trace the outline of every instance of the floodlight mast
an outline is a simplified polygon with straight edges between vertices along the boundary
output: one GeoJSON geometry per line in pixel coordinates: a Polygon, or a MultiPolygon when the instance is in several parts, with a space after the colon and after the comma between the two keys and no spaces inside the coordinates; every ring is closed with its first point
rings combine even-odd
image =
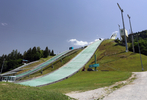
{"type": "Polygon", "coordinates": [[[132,43],[133,52],[135,53],[134,45],[134,41],[132,29],[130,18],[130,17],[127,13],[127,15],[129,19],[130,27],[131,31],[132,43]]]}
{"type": "Polygon", "coordinates": [[[123,11],[123,9],[121,9],[120,5],[117,3],[118,6],[121,11],[122,13],[123,11]]]}
{"type": "Polygon", "coordinates": [[[130,20],[130,17],[127,13],[127,15],[130,20]]]}
{"type": "Polygon", "coordinates": [[[117,3],[118,6],[121,11],[122,18],[123,28],[125,40],[126,52],[128,52],[127,40],[125,32],[125,28],[123,15],[123,9],[121,9],[120,5],[117,3]]]}
{"type": "Polygon", "coordinates": [[[138,46],[140,57],[141,65],[142,67],[142,71],[144,71],[143,64],[142,65],[142,60],[140,48],[138,39],[138,35],[137,33],[137,38],[138,46]]]}

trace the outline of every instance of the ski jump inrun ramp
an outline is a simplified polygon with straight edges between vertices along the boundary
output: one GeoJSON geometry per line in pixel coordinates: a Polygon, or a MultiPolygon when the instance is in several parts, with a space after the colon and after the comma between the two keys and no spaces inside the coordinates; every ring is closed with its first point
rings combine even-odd
{"type": "Polygon", "coordinates": [[[33,86],[38,87],[36,86],[41,86],[54,83],[61,80],[65,79],[70,76],[71,76],[80,70],[91,58],[95,52],[96,50],[99,46],[102,41],[103,40],[99,40],[91,44],[82,51],[75,57],[69,62],[57,70],[49,74],[42,77],[41,77],[34,79],[18,83],[17,84],[27,85],[29,86],[33,86]]]}

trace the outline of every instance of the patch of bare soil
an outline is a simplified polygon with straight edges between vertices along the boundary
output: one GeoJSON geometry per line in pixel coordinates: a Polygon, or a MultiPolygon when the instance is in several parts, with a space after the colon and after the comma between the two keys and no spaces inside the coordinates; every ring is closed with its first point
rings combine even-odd
{"type": "Polygon", "coordinates": [[[130,84],[133,80],[134,78],[135,80],[135,74],[131,74],[133,75],[128,79],[124,81],[117,82],[114,84],[108,87],[100,88],[93,90],[91,90],[83,92],[73,91],[69,93],[65,94],[66,95],[79,100],[95,100],[96,99],[101,100],[106,96],[113,92],[115,90],[127,84],[130,84]]]}

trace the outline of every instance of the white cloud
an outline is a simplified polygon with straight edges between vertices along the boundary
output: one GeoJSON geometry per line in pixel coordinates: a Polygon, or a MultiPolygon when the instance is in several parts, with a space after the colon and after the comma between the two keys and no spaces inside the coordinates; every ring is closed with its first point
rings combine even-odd
{"type": "Polygon", "coordinates": [[[86,41],[79,41],[76,39],[70,39],[69,42],[70,42],[77,46],[84,46],[90,44],[86,41]]]}
{"type": "Polygon", "coordinates": [[[95,41],[98,41],[100,39],[95,39],[95,41]]]}
{"type": "Polygon", "coordinates": [[[70,39],[69,42],[71,42],[78,41],[76,39],[70,39]]]}
{"type": "Polygon", "coordinates": [[[3,26],[9,25],[6,23],[1,23],[2,27],[3,26]]]}
{"type": "Polygon", "coordinates": [[[89,42],[89,44],[92,44],[94,42],[89,42]]]}
{"type": "MultiPolygon", "coordinates": [[[[95,40],[91,42],[83,41],[79,41],[76,39],[71,39],[67,42],[71,42],[73,45],[80,46],[85,46],[93,43],[94,42],[99,40],[100,39],[95,39],[95,40]]],[[[101,37],[101,39],[102,39],[102,38],[101,37]]]]}

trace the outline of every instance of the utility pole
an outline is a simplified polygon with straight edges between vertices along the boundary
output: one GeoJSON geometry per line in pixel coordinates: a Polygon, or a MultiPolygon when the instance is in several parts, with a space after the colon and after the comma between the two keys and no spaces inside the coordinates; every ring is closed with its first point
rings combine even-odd
{"type": "Polygon", "coordinates": [[[125,40],[126,52],[128,52],[127,40],[125,32],[125,28],[123,15],[123,8],[122,10],[118,3],[117,2],[117,4],[121,12],[122,18],[123,27],[124,35],[125,40]]]}
{"type": "MultiPolygon", "coordinates": [[[[96,53],[95,56],[95,65],[97,62],[96,53]]],[[[95,70],[96,72],[96,68],[95,66],[95,70]]]]}
{"type": "Polygon", "coordinates": [[[140,54],[140,58],[142,69],[142,71],[144,71],[143,64],[142,65],[142,60],[140,48],[138,38],[138,33],[137,35],[137,39],[139,52],[140,54]]]}
{"type": "Polygon", "coordinates": [[[135,52],[134,45],[134,41],[132,29],[130,18],[130,17],[131,16],[127,15],[129,19],[130,26],[132,39],[132,47],[134,54],[135,52]]]}

